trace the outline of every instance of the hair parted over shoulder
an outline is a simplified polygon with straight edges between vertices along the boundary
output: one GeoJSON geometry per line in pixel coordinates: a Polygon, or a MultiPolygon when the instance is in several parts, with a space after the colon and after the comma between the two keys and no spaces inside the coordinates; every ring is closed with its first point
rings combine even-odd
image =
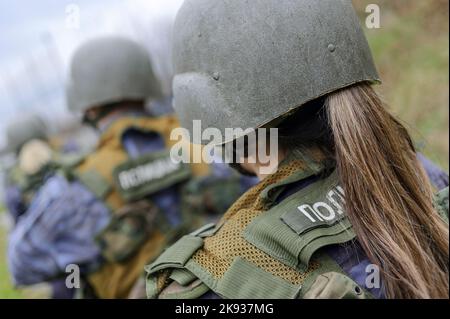
{"type": "Polygon", "coordinates": [[[281,128],[281,145],[289,149],[296,145],[302,145],[314,143],[321,145],[334,157],[340,181],[345,191],[347,215],[352,224],[358,240],[371,262],[379,266],[382,274],[386,295],[390,298],[449,298],[449,237],[448,226],[439,215],[433,205],[433,192],[430,182],[417,158],[413,143],[405,127],[387,111],[380,98],[369,83],[361,83],[333,92],[325,97],[307,104],[281,128]]]}

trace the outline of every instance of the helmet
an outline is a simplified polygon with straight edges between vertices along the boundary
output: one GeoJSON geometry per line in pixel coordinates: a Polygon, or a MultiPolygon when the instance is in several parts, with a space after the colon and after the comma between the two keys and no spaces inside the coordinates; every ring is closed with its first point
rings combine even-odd
{"type": "Polygon", "coordinates": [[[45,139],[47,134],[47,128],[45,123],[39,115],[35,114],[28,114],[20,117],[14,120],[8,125],[6,130],[7,144],[8,150],[17,152],[24,144],[33,139],[45,139]]]}
{"type": "Polygon", "coordinates": [[[149,57],[145,49],[138,44],[130,40],[117,37],[106,37],[88,41],[77,50],[72,59],[69,78],[66,89],[66,95],[69,109],[73,112],[84,112],[91,107],[104,105],[127,100],[144,100],[151,97],[157,97],[160,93],[159,83],[154,74],[149,57]]]}
{"type": "Polygon", "coordinates": [[[225,137],[225,128],[253,129],[264,126],[272,126],[299,107],[312,100],[334,91],[362,81],[380,82],[370,50],[357,16],[349,0],[224,0],[220,1],[200,0],[186,0],[178,13],[175,23],[173,55],[175,74],[173,83],[174,106],[183,127],[193,132],[193,120],[201,120],[201,126],[218,128],[225,137]]]}

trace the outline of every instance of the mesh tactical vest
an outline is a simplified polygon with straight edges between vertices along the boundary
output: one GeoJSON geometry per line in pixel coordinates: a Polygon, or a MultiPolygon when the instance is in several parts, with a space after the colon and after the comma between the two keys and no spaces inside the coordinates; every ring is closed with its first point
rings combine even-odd
{"type": "MultiPolygon", "coordinates": [[[[102,254],[106,261],[102,267],[88,276],[87,281],[98,298],[126,298],[136,281],[143,274],[143,266],[159,254],[165,246],[173,240],[180,232],[185,231],[186,223],[174,229],[164,217],[146,197],[162,189],[184,182],[192,175],[206,174],[208,168],[203,165],[174,164],[170,159],[169,150],[147,154],[131,160],[122,144],[122,136],[128,129],[135,129],[142,132],[153,132],[163,138],[167,149],[177,141],[170,141],[170,131],[179,125],[177,121],[172,115],[158,118],[142,117],[125,117],[117,120],[102,134],[96,150],[82,161],[75,169],[74,177],[89,188],[99,199],[103,200],[110,209],[112,216],[110,224],[96,238],[102,250],[102,254]]],[[[186,222],[190,222],[190,217],[185,217],[186,222]]]]}
{"type": "MultiPolygon", "coordinates": [[[[211,291],[224,298],[244,299],[339,298],[373,298],[371,294],[348,277],[336,262],[326,253],[325,246],[348,243],[355,240],[355,234],[346,216],[344,206],[344,192],[338,181],[337,171],[325,160],[323,154],[317,150],[309,150],[287,158],[280,166],[277,172],[265,179],[242,196],[228,211],[217,225],[210,224],[182,238],[169,248],[155,261],[146,267],[147,275],[147,297],[152,298],[198,298],[211,291]],[[278,202],[278,197],[293,184],[315,176],[312,183],[278,202]]],[[[448,224],[448,187],[436,195],[435,204],[438,213],[448,224]]]]}
{"type": "Polygon", "coordinates": [[[343,290],[336,292],[335,296],[350,298],[365,298],[371,295],[344,274],[339,265],[319,249],[325,246],[352,241],[355,237],[352,227],[345,215],[343,206],[344,198],[343,190],[339,185],[336,172],[329,173],[321,152],[312,151],[302,154],[301,158],[290,157],[281,164],[277,172],[265,179],[241,197],[228,211],[217,225],[208,225],[182,238],[147,267],[147,295],[151,298],[198,298],[210,290],[224,298],[270,298],[281,299],[305,297],[313,283],[321,276],[327,280],[335,280],[343,290]],[[296,182],[304,180],[313,176],[322,176],[317,181],[277,203],[277,199],[286,187],[296,182]]]}

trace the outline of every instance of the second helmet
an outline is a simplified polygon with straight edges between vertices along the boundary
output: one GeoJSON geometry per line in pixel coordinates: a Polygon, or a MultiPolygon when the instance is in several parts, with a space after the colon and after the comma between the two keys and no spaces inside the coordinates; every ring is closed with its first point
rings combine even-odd
{"type": "Polygon", "coordinates": [[[73,112],[84,112],[91,107],[104,105],[126,100],[144,100],[148,98],[160,96],[160,86],[152,67],[150,59],[144,47],[128,39],[117,37],[106,37],[89,41],[80,47],[75,53],[71,62],[70,73],[66,89],[66,96],[69,109],[73,112]]]}
{"type": "Polygon", "coordinates": [[[24,144],[33,139],[46,139],[47,135],[47,127],[43,119],[39,115],[32,113],[34,114],[24,114],[10,122],[6,129],[7,145],[9,151],[17,152],[24,144]]]}

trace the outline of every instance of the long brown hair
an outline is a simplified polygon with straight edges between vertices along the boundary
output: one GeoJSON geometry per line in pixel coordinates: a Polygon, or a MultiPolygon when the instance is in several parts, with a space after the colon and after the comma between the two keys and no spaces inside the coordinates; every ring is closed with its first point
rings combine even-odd
{"type": "Polygon", "coordinates": [[[358,240],[371,262],[379,266],[382,276],[386,295],[390,298],[449,298],[449,239],[448,226],[440,217],[433,206],[433,192],[429,181],[417,159],[415,148],[405,127],[389,113],[376,93],[368,83],[362,83],[331,93],[326,97],[309,103],[286,127],[293,128],[296,132],[287,132],[288,137],[296,136],[297,141],[303,145],[319,141],[333,155],[341,183],[345,191],[347,215],[352,224],[358,240]],[[319,113],[316,105],[321,105],[319,113]]]}

